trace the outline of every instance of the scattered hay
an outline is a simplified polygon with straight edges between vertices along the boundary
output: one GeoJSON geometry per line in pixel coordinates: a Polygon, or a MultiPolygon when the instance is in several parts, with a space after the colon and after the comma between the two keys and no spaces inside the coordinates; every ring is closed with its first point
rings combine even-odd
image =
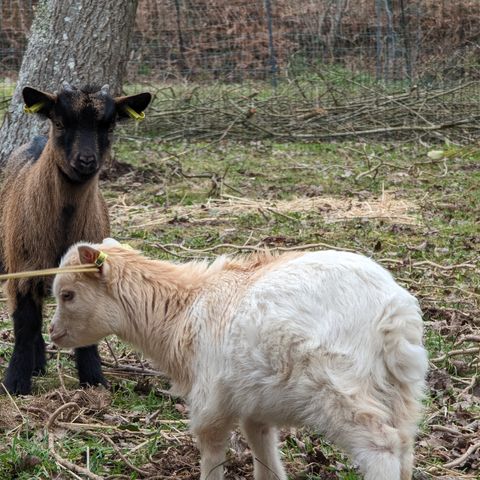
{"type": "Polygon", "coordinates": [[[0,398],[0,432],[12,430],[23,422],[22,416],[13,402],[14,401],[7,396],[3,396],[3,394],[0,398]]]}
{"type": "Polygon", "coordinates": [[[126,226],[143,229],[151,229],[175,220],[192,221],[199,223],[207,223],[221,220],[252,212],[260,212],[267,215],[274,214],[293,220],[298,220],[290,214],[299,213],[319,214],[328,223],[357,219],[380,220],[390,223],[410,225],[420,225],[418,205],[409,200],[395,198],[394,192],[383,192],[379,198],[364,199],[356,198],[344,198],[320,196],[314,197],[302,197],[291,200],[266,200],[243,198],[225,195],[220,198],[213,198],[204,203],[186,206],[177,206],[169,208],[152,208],[152,206],[131,206],[123,204],[110,205],[114,226],[126,226]]]}
{"type": "MultiPolygon", "coordinates": [[[[51,414],[63,405],[71,402],[75,403],[82,409],[83,413],[90,414],[97,414],[110,406],[111,402],[111,392],[102,387],[93,387],[86,389],[68,390],[64,391],[58,390],[54,390],[43,395],[32,397],[31,401],[21,409],[26,411],[26,413],[34,413],[36,421],[43,422],[49,418],[51,414]]],[[[76,412],[71,412],[73,416],[76,412]]]]}
{"type": "MultiPolygon", "coordinates": [[[[90,416],[100,414],[108,408],[111,404],[111,392],[102,387],[96,387],[94,388],[64,391],[54,390],[42,395],[36,396],[30,396],[23,398],[12,397],[5,395],[0,395],[0,432],[13,430],[18,427],[24,422],[27,421],[29,425],[39,428],[43,427],[53,412],[65,404],[71,402],[76,403],[83,413],[90,416]]],[[[71,410],[70,415],[76,415],[78,412],[71,410]]],[[[62,419],[66,420],[70,417],[64,415],[62,419]]]]}

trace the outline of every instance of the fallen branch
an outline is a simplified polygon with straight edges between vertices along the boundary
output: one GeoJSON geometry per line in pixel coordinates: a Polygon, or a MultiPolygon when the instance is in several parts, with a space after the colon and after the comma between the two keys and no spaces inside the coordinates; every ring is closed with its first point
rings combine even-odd
{"type": "Polygon", "coordinates": [[[444,130],[459,131],[462,135],[470,130],[478,129],[479,116],[474,101],[463,104],[463,110],[454,112],[448,107],[455,95],[463,90],[467,94],[478,82],[472,81],[447,89],[429,89],[417,88],[414,93],[407,91],[390,93],[377,88],[370,88],[351,80],[351,93],[348,88],[340,95],[329,99],[305,94],[301,88],[293,88],[286,86],[268,97],[248,97],[235,88],[227,87],[211,90],[192,91],[179,96],[171,92],[163,98],[159,108],[150,115],[150,123],[165,140],[191,138],[221,141],[227,137],[239,140],[256,140],[267,138],[282,140],[318,140],[364,136],[400,136],[408,138],[428,136],[445,140],[444,130]],[[360,87],[369,93],[359,91],[360,87]],[[190,100],[185,103],[185,95],[190,100]]]}
{"type": "Polygon", "coordinates": [[[65,468],[76,474],[85,476],[92,480],[104,480],[104,477],[96,475],[86,468],[79,466],[60,456],[55,450],[54,438],[50,431],[50,429],[59,415],[64,411],[70,408],[80,408],[78,404],[74,402],[69,402],[58,408],[49,418],[45,427],[45,431],[48,438],[48,446],[50,453],[54,458],[56,462],[65,468]]]}
{"type": "Polygon", "coordinates": [[[471,455],[477,451],[480,447],[480,442],[471,445],[465,452],[465,453],[456,459],[443,465],[444,468],[452,468],[457,467],[463,464],[469,457],[471,455]]]}
{"type": "Polygon", "coordinates": [[[466,342],[475,342],[480,343],[480,335],[464,335],[460,337],[455,344],[457,345],[466,342]]]}
{"type": "Polygon", "coordinates": [[[71,408],[80,408],[78,404],[75,402],[69,402],[65,404],[64,404],[52,413],[48,420],[45,428],[48,430],[50,429],[58,416],[64,411],[71,408]]]}
{"type": "Polygon", "coordinates": [[[450,351],[445,353],[439,357],[432,359],[431,361],[436,363],[444,360],[448,357],[464,355],[469,355],[477,353],[480,353],[480,348],[478,347],[472,347],[472,348],[453,350],[450,351]]]}

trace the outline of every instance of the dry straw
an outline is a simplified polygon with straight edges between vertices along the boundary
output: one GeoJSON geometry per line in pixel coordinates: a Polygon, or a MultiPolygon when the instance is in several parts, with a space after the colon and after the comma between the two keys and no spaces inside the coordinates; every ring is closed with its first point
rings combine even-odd
{"type": "Polygon", "coordinates": [[[420,221],[417,204],[408,199],[397,199],[394,192],[383,191],[379,198],[362,199],[319,196],[315,197],[302,197],[289,200],[269,200],[242,198],[224,194],[221,198],[213,198],[204,203],[185,206],[175,206],[168,209],[153,209],[149,206],[130,206],[122,204],[110,205],[111,211],[116,212],[113,216],[113,223],[118,226],[127,225],[134,228],[151,229],[170,222],[175,218],[184,218],[203,224],[248,213],[259,212],[268,215],[273,214],[299,221],[291,215],[296,213],[320,215],[326,223],[332,223],[357,219],[380,220],[390,223],[413,225],[419,225],[420,221]]]}
{"type": "Polygon", "coordinates": [[[64,267],[52,268],[40,270],[18,272],[0,275],[0,281],[4,281],[13,279],[17,279],[46,276],[55,275],[58,273],[73,273],[94,272],[98,272],[98,267],[94,264],[81,264],[83,265],[64,267]]]}

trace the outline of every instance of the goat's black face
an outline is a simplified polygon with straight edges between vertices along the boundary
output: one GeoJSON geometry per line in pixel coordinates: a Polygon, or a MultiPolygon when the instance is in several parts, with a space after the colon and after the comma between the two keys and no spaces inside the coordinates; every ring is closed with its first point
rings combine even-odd
{"type": "Polygon", "coordinates": [[[63,89],[56,95],[38,91],[29,87],[24,87],[23,94],[26,105],[40,114],[49,118],[52,125],[50,135],[56,154],[58,167],[72,182],[81,183],[87,181],[98,173],[105,160],[109,156],[114,128],[117,120],[130,117],[128,110],[140,113],[147,107],[151,99],[149,92],[127,97],[112,98],[109,94],[107,85],[101,89],[94,87],[85,87],[78,90],[65,83],[63,89]]]}
{"type": "Polygon", "coordinates": [[[59,94],[51,113],[50,118],[52,122],[52,135],[56,149],[63,152],[64,163],[60,167],[69,178],[78,181],[88,180],[98,172],[110,150],[116,117],[115,102],[109,95],[103,95],[97,92],[89,92],[88,90],[64,89],[59,94]]]}

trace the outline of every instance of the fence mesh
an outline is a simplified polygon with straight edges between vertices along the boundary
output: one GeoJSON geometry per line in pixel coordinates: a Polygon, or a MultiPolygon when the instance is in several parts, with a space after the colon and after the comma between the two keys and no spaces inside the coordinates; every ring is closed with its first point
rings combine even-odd
{"type": "Polygon", "coordinates": [[[172,0],[168,2],[145,0],[140,2],[138,13],[132,66],[151,73],[162,79],[179,77],[239,81],[249,78],[269,78],[274,74],[283,75],[319,64],[341,65],[351,72],[366,74],[377,80],[388,81],[411,80],[429,83],[456,80],[472,73],[476,69],[475,56],[478,62],[478,44],[480,20],[480,3],[474,0],[462,0],[455,2],[447,0],[271,0],[172,0]]]}
{"type": "MultiPolygon", "coordinates": [[[[282,101],[308,99],[311,107],[328,108],[356,99],[369,98],[370,107],[376,103],[371,99],[384,100],[387,94],[416,95],[422,99],[436,98],[429,112],[414,113],[408,121],[432,126],[432,122],[457,122],[464,117],[478,114],[480,67],[480,2],[475,0],[149,0],[140,0],[128,64],[128,83],[133,84],[148,83],[158,85],[219,85],[221,94],[212,96],[212,100],[225,96],[225,85],[243,85],[241,96],[259,88],[259,82],[269,83],[271,96],[282,92],[282,101]],[[296,93],[286,96],[284,86],[290,86],[296,93]],[[421,115],[430,117],[424,123],[421,115]]],[[[20,66],[35,8],[36,0],[0,0],[0,96],[9,97],[20,66]]],[[[387,119],[384,124],[396,126],[387,119]]]]}

